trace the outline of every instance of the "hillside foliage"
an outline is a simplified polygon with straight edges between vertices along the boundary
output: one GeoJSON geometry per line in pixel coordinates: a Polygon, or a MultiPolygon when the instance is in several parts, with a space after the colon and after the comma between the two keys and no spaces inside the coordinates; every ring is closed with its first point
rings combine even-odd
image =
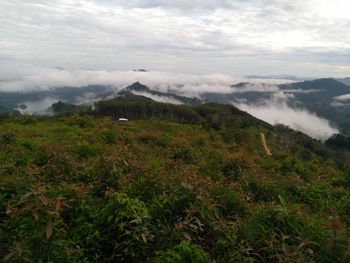
{"type": "Polygon", "coordinates": [[[192,107],[126,100],[122,102],[108,101],[100,102],[94,115],[70,115],[38,118],[30,116],[0,119],[0,257],[3,262],[189,262],[197,263],[220,262],[350,262],[349,228],[350,224],[350,179],[349,152],[330,147],[281,125],[273,127],[230,106],[208,104],[192,107]],[[266,155],[260,137],[262,132],[273,155],[266,155]],[[127,123],[119,123],[114,120],[124,116],[132,120],[127,123]]]}

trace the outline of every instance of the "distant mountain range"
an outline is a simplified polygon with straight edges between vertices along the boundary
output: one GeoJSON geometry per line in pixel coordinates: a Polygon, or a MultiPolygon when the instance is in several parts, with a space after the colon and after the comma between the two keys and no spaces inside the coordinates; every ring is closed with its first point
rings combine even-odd
{"type": "Polygon", "coordinates": [[[239,103],[242,101],[249,104],[259,105],[273,99],[276,94],[281,93],[290,107],[297,107],[306,109],[311,112],[315,113],[319,116],[328,120],[335,126],[339,128],[346,133],[350,133],[350,97],[348,101],[344,95],[350,94],[350,86],[344,84],[347,79],[341,81],[330,78],[326,78],[309,81],[297,82],[286,84],[278,85],[278,91],[272,89],[264,91],[264,86],[262,86],[260,90],[250,91],[249,87],[254,84],[248,82],[244,83],[240,83],[232,86],[236,91],[228,94],[208,93],[203,94],[202,98],[210,101],[214,101],[220,103],[239,103]]]}
{"type": "Polygon", "coordinates": [[[249,79],[275,79],[288,80],[299,81],[312,80],[316,78],[305,77],[302,77],[290,75],[266,75],[268,76],[262,75],[247,75],[246,77],[249,79]]]}
{"type": "Polygon", "coordinates": [[[276,99],[285,101],[290,107],[304,109],[328,120],[336,127],[345,133],[350,134],[350,94],[350,78],[338,79],[328,78],[312,80],[297,81],[279,85],[269,83],[262,78],[258,82],[254,80],[259,76],[249,76],[252,78],[245,82],[233,84],[229,87],[231,90],[225,92],[219,91],[198,93],[196,97],[192,95],[187,95],[173,87],[166,90],[144,85],[138,82],[124,88],[100,85],[94,85],[83,87],[63,87],[42,91],[34,91],[22,93],[15,92],[11,93],[0,92],[0,112],[9,112],[18,111],[30,113],[44,113],[49,111],[54,112],[66,111],[66,109],[78,110],[73,107],[64,107],[59,104],[57,106],[55,111],[51,105],[58,102],[65,103],[72,105],[90,105],[96,101],[114,98],[138,98],[149,99],[160,102],[176,104],[185,104],[194,105],[209,101],[225,104],[238,104],[242,103],[256,105],[260,105],[276,99]],[[23,108],[18,107],[24,104],[23,108]]]}

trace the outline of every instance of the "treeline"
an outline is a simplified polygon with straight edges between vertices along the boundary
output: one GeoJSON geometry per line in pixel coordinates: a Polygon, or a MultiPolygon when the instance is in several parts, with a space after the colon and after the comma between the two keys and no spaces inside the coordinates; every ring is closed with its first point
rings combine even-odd
{"type": "Polygon", "coordinates": [[[350,149],[350,137],[342,134],[336,134],[334,135],[326,141],[326,144],[329,146],[333,146],[339,148],[341,148],[350,149]]]}
{"type": "Polygon", "coordinates": [[[130,120],[164,119],[182,123],[201,124],[206,127],[218,130],[222,128],[236,128],[259,127],[270,128],[270,125],[238,109],[231,105],[224,105],[213,103],[208,103],[197,106],[167,104],[146,100],[122,100],[114,99],[112,100],[100,101],[95,106],[94,114],[98,115],[107,116],[112,116],[114,120],[118,120],[120,118],[126,118],[130,120]]]}
{"type": "Polygon", "coordinates": [[[55,114],[74,113],[80,113],[89,112],[89,106],[80,105],[76,105],[62,102],[63,101],[59,101],[59,102],[52,104],[51,109],[55,114]]]}
{"type": "Polygon", "coordinates": [[[271,129],[271,125],[248,114],[231,105],[226,105],[214,103],[207,103],[199,106],[193,107],[204,120],[204,126],[206,126],[218,130],[222,128],[234,129],[237,128],[260,127],[271,129]]]}
{"type": "Polygon", "coordinates": [[[108,100],[104,101],[97,102],[94,112],[96,115],[112,116],[114,120],[118,120],[120,118],[126,118],[130,120],[137,120],[160,119],[164,119],[186,123],[196,123],[200,121],[200,117],[198,113],[192,108],[188,106],[184,105],[176,105],[153,102],[154,101],[128,100],[108,100]]]}

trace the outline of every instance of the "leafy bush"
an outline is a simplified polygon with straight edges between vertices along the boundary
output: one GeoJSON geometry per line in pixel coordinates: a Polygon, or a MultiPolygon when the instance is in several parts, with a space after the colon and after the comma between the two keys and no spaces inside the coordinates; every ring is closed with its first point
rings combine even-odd
{"type": "Polygon", "coordinates": [[[72,148],[72,150],[78,157],[82,159],[97,156],[100,150],[100,147],[97,145],[93,145],[83,141],[84,142],[80,142],[72,148]]]}
{"type": "Polygon", "coordinates": [[[251,215],[249,219],[243,223],[240,233],[246,242],[245,246],[247,250],[247,255],[251,256],[264,262],[285,262],[294,255],[294,259],[303,262],[311,262],[314,255],[313,251],[323,244],[315,243],[320,241],[317,236],[312,236],[321,229],[314,229],[312,225],[308,224],[306,220],[298,215],[298,210],[293,207],[289,207],[280,196],[280,204],[270,208],[266,207],[251,215]],[[249,251],[261,251],[257,254],[250,254],[249,251]]]}
{"type": "Polygon", "coordinates": [[[340,148],[345,148],[350,149],[350,137],[347,136],[343,134],[334,134],[333,136],[328,139],[325,143],[330,146],[332,146],[340,148]]]}
{"type": "Polygon", "coordinates": [[[156,145],[157,146],[162,147],[166,147],[167,146],[169,142],[169,138],[168,138],[164,136],[160,137],[158,136],[148,135],[144,135],[140,137],[139,136],[139,141],[143,143],[148,144],[152,146],[156,145]]]}
{"type": "Polygon", "coordinates": [[[347,200],[342,202],[337,206],[339,206],[338,208],[340,212],[340,215],[342,215],[344,219],[344,220],[348,227],[350,226],[350,200],[347,200]]]}
{"type": "Polygon", "coordinates": [[[36,151],[35,156],[33,162],[36,165],[41,167],[47,164],[52,157],[52,153],[48,152],[45,148],[40,148],[36,151]]]}
{"type": "Polygon", "coordinates": [[[21,124],[26,125],[30,125],[35,124],[39,121],[38,120],[36,117],[29,115],[24,115],[22,116],[21,116],[19,120],[21,124]]]}
{"type": "Polygon", "coordinates": [[[168,193],[163,195],[157,203],[157,207],[153,207],[153,213],[156,214],[159,219],[168,221],[172,220],[176,217],[186,216],[186,210],[193,204],[197,201],[197,197],[193,189],[181,187],[176,189],[171,189],[168,193]]]}
{"type": "Polygon", "coordinates": [[[6,232],[5,239],[10,246],[4,255],[4,260],[19,261],[49,261],[55,260],[60,261],[69,259],[68,251],[69,247],[65,241],[67,232],[61,216],[60,216],[66,202],[63,198],[50,198],[47,191],[46,187],[38,185],[32,187],[30,191],[23,195],[18,202],[8,204],[6,213],[9,217],[4,226],[6,232]]]}
{"type": "Polygon", "coordinates": [[[280,195],[281,191],[278,185],[272,184],[267,182],[263,182],[259,180],[254,179],[250,179],[250,180],[246,182],[246,189],[250,192],[252,193],[255,202],[260,202],[258,201],[266,202],[277,201],[278,199],[278,195],[280,195]]]}
{"type": "Polygon", "coordinates": [[[22,141],[21,144],[24,148],[28,150],[33,151],[35,150],[36,146],[33,142],[32,140],[27,140],[29,139],[22,141]]]}
{"type": "Polygon", "coordinates": [[[236,160],[232,159],[231,159],[220,166],[221,170],[224,175],[229,177],[231,179],[236,181],[237,180],[241,177],[240,176],[242,169],[236,160]]]}
{"type": "Polygon", "coordinates": [[[0,135],[0,144],[10,144],[15,142],[16,141],[16,137],[15,134],[14,134],[10,132],[6,132],[6,133],[0,135]]]}
{"type": "Polygon", "coordinates": [[[180,160],[184,161],[188,163],[192,162],[194,159],[193,153],[187,148],[177,148],[172,152],[171,157],[172,158],[176,160],[180,160]]]}
{"type": "Polygon", "coordinates": [[[101,133],[102,140],[107,144],[115,144],[117,142],[117,138],[116,133],[112,130],[106,130],[101,133]]]}
{"type": "Polygon", "coordinates": [[[181,263],[185,262],[192,263],[211,263],[212,261],[210,257],[202,248],[187,241],[183,241],[178,245],[176,245],[176,246],[165,251],[158,252],[158,256],[153,261],[153,262],[166,263],[181,263]]]}
{"type": "Polygon", "coordinates": [[[220,186],[222,187],[217,187],[212,189],[210,192],[211,197],[213,198],[215,202],[218,206],[219,210],[225,218],[234,218],[235,216],[239,216],[244,215],[246,211],[246,207],[239,193],[238,193],[229,187],[227,186],[220,186]]]}
{"type": "Polygon", "coordinates": [[[100,207],[93,206],[89,206],[87,202],[92,202],[89,199],[82,203],[83,207],[77,211],[77,217],[74,221],[75,226],[71,233],[75,242],[84,249],[84,254],[89,255],[90,258],[94,258],[108,262],[140,262],[146,259],[149,255],[148,251],[153,239],[151,229],[149,212],[144,203],[136,199],[129,198],[126,194],[120,193],[114,193],[104,199],[100,207]]]}
{"type": "Polygon", "coordinates": [[[74,115],[67,117],[66,120],[65,120],[67,124],[71,126],[76,126],[82,128],[86,128],[93,127],[94,125],[94,121],[92,117],[88,115],[74,115]]]}

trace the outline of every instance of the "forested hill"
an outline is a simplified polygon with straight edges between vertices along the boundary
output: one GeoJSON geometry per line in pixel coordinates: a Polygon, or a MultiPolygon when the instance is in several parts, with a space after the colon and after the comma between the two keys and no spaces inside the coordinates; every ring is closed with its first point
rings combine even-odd
{"type": "Polygon", "coordinates": [[[131,120],[163,119],[185,123],[204,123],[215,129],[219,129],[221,126],[230,127],[237,127],[241,128],[250,127],[270,127],[272,126],[231,105],[225,105],[213,103],[208,103],[195,106],[166,104],[157,102],[141,97],[138,99],[126,97],[127,98],[121,98],[97,102],[95,105],[93,113],[100,116],[111,116],[114,120],[118,120],[120,118],[127,118],[131,120]]]}
{"type": "Polygon", "coordinates": [[[350,152],[338,145],[342,138],[333,138],[327,145],[281,125],[271,126],[229,105],[207,104],[192,106],[161,104],[139,97],[127,98],[98,102],[94,111],[85,110],[80,114],[68,114],[64,109],[80,110],[60,103],[56,107],[66,114],[49,117],[20,116],[15,118],[3,116],[0,121],[0,259],[4,262],[190,262],[197,263],[232,262],[349,262],[350,192],[350,152]],[[128,117],[130,122],[122,123],[115,121],[121,117],[128,117]]]}

